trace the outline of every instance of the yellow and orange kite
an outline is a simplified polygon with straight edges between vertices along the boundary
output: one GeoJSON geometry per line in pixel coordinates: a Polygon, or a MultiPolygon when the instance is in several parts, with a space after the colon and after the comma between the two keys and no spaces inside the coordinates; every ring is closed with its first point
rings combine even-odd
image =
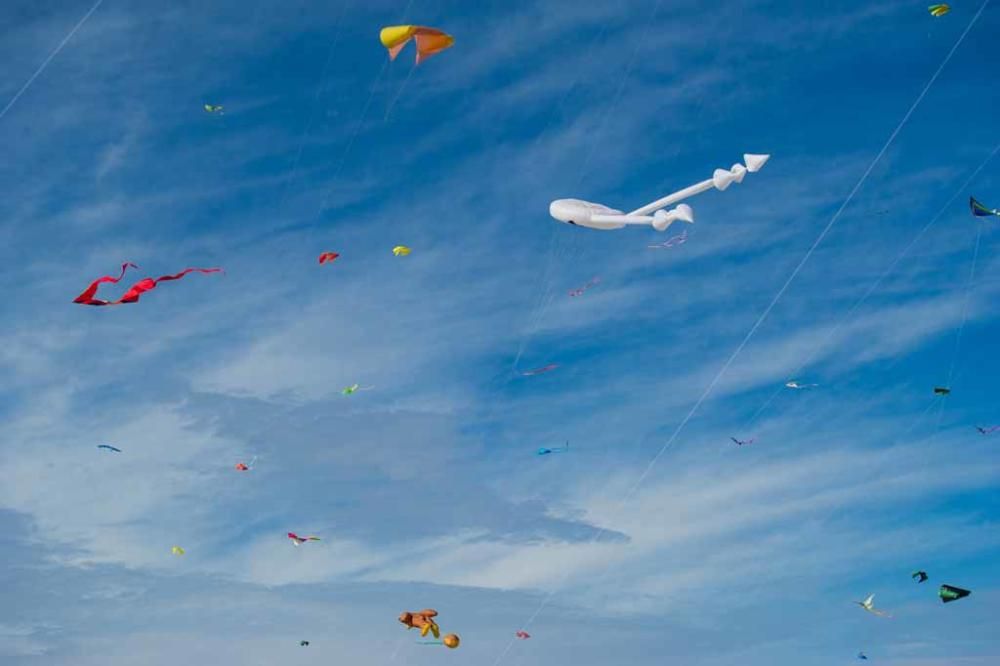
{"type": "Polygon", "coordinates": [[[424,59],[450,48],[454,43],[454,37],[438,29],[428,27],[409,25],[384,27],[380,33],[381,43],[388,49],[390,60],[394,60],[409,41],[413,40],[416,45],[416,64],[420,64],[424,59]]]}

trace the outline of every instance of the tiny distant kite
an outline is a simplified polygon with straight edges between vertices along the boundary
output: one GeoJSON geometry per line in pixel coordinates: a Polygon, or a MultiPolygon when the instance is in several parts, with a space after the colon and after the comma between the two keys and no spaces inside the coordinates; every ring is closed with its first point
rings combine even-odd
{"type": "Polygon", "coordinates": [[[562,447],[556,447],[550,448],[544,447],[537,449],[536,455],[542,456],[551,454],[556,453],[568,452],[570,447],[568,442],[562,447]]]}
{"type": "Polygon", "coordinates": [[[104,276],[92,282],[90,286],[73,301],[75,303],[94,306],[107,306],[138,302],[141,295],[155,288],[160,282],[177,280],[192,272],[199,272],[205,274],[221,272],[222,268],[188,268],[176,274],[163,276],[155,279],[151,278],[144,278],[136,283],[123,295],[117,301],[107,301],[94,298],[101,283],[117,283],[122,279],[128,267],[137,268],[134,264],[126,262],[122,266],[121,273],[117,278],[110,276],[104,276]]]}
{"type": "Polygon", "coordinates": [[[406,246],[400,245],[393,247],[392,251],[395,256],[407,256],[411,254],[411,249],[406,246]]]}
{"type": "Polygon", "coordinates": [[[296,547],[308,541],[320,541],[321,539],[315,536],[310,536],[300,537],[294,533],[290,532],[286,535],[292,542],[292,544],[296,547]]]}
{"type": "Polygon", "coordinates": [[[113,446],[105,444],[97,445],[98,450],[99,449],[103,449],[118,453],[122,452],[122,450],[113,446]]]}
{"type": "Polygon", "coordinates": [[[674,246],[684,244],[687,239],[687,232],[683,231],[680,235],[674,236],[661,243],[646,246],[650,249],[668,249],[674,246]]]}
{"type": "Polygon", "coordinates": [[[819,386],[817,384],[801,384],[795,380],[791,380],[785,384],[786,387],[794,389],[805,389],[819,386]]]}
{"type": "Polygon", "coordinates": [[[362,391],[369,390],[375,388],[372,386],[361,386],[356,383],[352,385],[347,387],[342,390],[342,394],[346,396],[351,395],[358,391],[362,391]]]}
{"type": "Polygon", "coordinates": [[[526,632],[522,630],[520,630],[515,633],[516,637],[521,640],[525,640],[530,638],[532,636],[526,632]]]}
{"type": "Polygon", "coordinates": [[[418,65],[424,60],[453,46],[454,38],[450,35],[436,28],[410,25],[384,27],[380,33],[380,40],[389,53],[390,60],[394,60],[409,41],[414,40],[416,47],[416,64],[418,65]]]}
{"type": "Polygon", "coordinates": [[[730,437],[731,440],[739,446],[747,445],[752,444],[755,440],[755,438],[751,438],[748,440],[740,440],[734,437],[730,437]]]}
{"type": "Polygon", "coordinates": [[[859,652],[857,656],[857,659],[862,660],[868,660],[868,658],[863,652],[859,652]]]}
{"type": "Polygon", "coordinates": [[[558,364],[548,364],[548,365],[523,372],[521,376],[534,376],[546,373],[554,370],[559,367],[558,364]]]}
{"type": "Polygon", "coordinates": [[[949,585],[941,585],[939,592],[939,596],[944,604],[969,596],[971,591],[949,585]]]}
{"type": "Polygon", "coordinates": [[[570,297],[576,297],[581,295],[593,287],[600,283],[600,277],[594,277],[587,283],[583,286],[572,290],[568,292],[570,297]]]}
{"type": "Polygon", "coordinates": [[[919,583],[923,583],[929,578],[927,573],[921,570],[922,571],[916,571],[911,574],[911,578],[915,580],[919,583]]]}
{"type": "Polygon", "coordinates": [[[176,556],[181,556],[185,554],[185,550],[184,549],[180,547],[175,545],[171,549],[172,554],[176,556]]]}
{"type": "Polygon", "coordinates": [[[977,426],[976,427],[980,434],[988,435],[998,430],[1000,430],[1000,426],[989,426],[985,427],[977,426]]]}
{"type": "Polygon", "coordinates": [[[970,208],[973,215],[979,217],[996,216],[1000,216],[1000,209],[990,209],[972,197],[970,197],[970,208]]]}
{"type": "Polygon", "coordinates": [[[854,602],[861,606],[865,610],[880,617],[891,617],[891,615],[882,610],[875,609],[873,602],[875,594],[870,594],[863,602],[854,602]]]}
{"type": "Polygon", "coordinates": [[[206,112],[212,114],[223,114],[224,108],[222,105],[212,105],[207,103],[202,106],[206,112]]]}
{"type": "Polygon", "coordinates": [[[942,387],[935,387],[933,390],[934,394],[939,395],[949,395],[951,392],[950,388],[942,387]]]}
{"type": "Polygon", "coordinates": [[[939,4],[934,4],[929,6],[928,10],[931,15],[935,17],[939,17],[944,15],[948,13],[951,9],[949,5],[944,3],[939,4]]]}
{"type": "Polygon", "coordinates": [[[417,612],[403,612],[399,617],[399,621],[405,625],[409,629],[416,628],[420,629],[420,636],[425,637],[430,631],[436,638],[440,638],[440,629],[434,619],[438,614],[436,610],[432,609],[424,609],[417,612]]]}
{"type": "Polygon", "coordinates": [[[235,467],[236,470],[245,472],[246,471],[252,470],[257,459],[257,456],[254,456],[250,463],[246,464],[242,462],[236,464],[235,467]]]}
{"type": "Polygon", "coordinates": [[[338,258],[340,255],[335,252],[324,252],[319,255],[318,261],[321,265],[326,263],[331,262],[338,258]]]}
{"type": "Polygon", "coordinates": [[[300,642],[300,646],[309,646],[310,644],[310,642],[305,640],[301,640],[300,642]]]}

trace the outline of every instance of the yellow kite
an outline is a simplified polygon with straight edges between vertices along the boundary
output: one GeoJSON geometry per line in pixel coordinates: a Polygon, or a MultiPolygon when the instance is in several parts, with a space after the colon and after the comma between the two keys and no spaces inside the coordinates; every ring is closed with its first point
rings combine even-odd
{"type": "Polygon", "coordinates": [[[172,554],[180,556],[180,555],[184,555],[185,553],[184,549],[178,546],[173,546],[171,549],[172,554]]]}
{"type": "Polygon", "coordinates": [[[395,256],[407,256],[411,253],[411,249],[406,246],[399,245],[394,247],[392,251],[395,256]]]}
{"type": "Polygon", "coordinates": [[[949,5],[944,3],[939,4],[935,4],[928,7],[930,14],[935,17],[939,17],[944,15],[948,13],[951,9],[949,5]]]}
{"type": "Polygon", "coordinates": [[[389,51],[390,60],[394,60],[400,52],[410,40],[414,40],[416,45],[416,64],[420,64],[422,60],[450,48],[454,43],[454,38],[450,35],[434,28],[410,25],[384,27],[380,33],[380,39],[382,43],[389,51]]]}

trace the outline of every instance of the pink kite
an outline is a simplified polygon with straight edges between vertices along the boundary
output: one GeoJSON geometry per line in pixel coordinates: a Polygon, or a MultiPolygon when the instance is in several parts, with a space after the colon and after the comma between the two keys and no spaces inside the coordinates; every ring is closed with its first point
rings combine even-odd
{"type": "Polygon", "coordinates": [[[515,634],[518,639],[525,640],[530,638],[530,634],[522,630],[518,630],[515,634]]]}
{"type": "Polygon", "coordinates": [[[320,538],[315,536],[310,536],[300,537],[294,533],[291,532],[287,533],[288,538],[292,540],[293,545],[297,546],[308,541],[320,541],[320,538]]]}
{"type": "Polygon", "coordinates": [[[338,253],[332,252],[323,252],[319,257],[319,263],[322,264],[333,261],[340,256],[338,253]]]}
{"type": "Polygon", "coordinates": [[[222,268],[188,268],[176,274],[163,276],[155,279],[151,278],[144,278],[137,282],[116,301],[107,301],[94,298],[101,283],[119,283],[128,267],[139,268],[134,264],[127,262],[122,265],[121,273],[117,278],[110,276],[104,276],[96,280],[82,293],[74,299],[73,303],[96,306],[104,306],[138,302],[141,295],[155,288],[160,282],[177,280],[192,272],[209,273],[221,272],[222,268]]]}
{"type": "Polygon", "coordinates": [[[542,367],[526,371],[522,373],[522,376],[533,376],[543,374],[551,371],[559,367],[558,364],[553,363],[542,367]]]}
{"type": "Polygon", "coordinates": [[[586,284],[582,287],[569,291],[569,296],[574,297],[581,295],[594,286],[600,283],[600,277],[594,277],[586,284]]]}

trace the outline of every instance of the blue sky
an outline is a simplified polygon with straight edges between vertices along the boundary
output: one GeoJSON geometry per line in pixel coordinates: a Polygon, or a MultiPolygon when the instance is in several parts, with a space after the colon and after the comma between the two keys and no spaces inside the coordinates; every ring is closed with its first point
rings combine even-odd
{"type": "MultiPolygon", "coordinates": [[[[165,3],[105,0],[0,120],[0,263],[6,298],[0,306],[0,558],[0,663],[14,665],[320,664],[691,665],[845,665],[862,649],[872,661],[899,666],[979,666],[999,662],[999,436],[981,437],[972,426],[1000,423],[996,402],[997,223],[969,216],[968,195],[1000,207],[999,53],[1000,7],[990,3],[826,236],[725,373],[718,374],[878,154],[981,6],[957,0],[947,17],[930,18],[924,2],[527,1],[522,2],[233,0],[165,3]],[[606,233],[557,224],[547,214],[549,200],[574,196],[630,210],[739,161],[744,152],[773,154],[765,169],[726,191],[698,195],[687,243],[669,250],[646,249],[666,237],[641,227],[606,233]],[[225,276],[192,275],[120,308],[86,308],[70,302],[91,280],[128,260],[155,277],[189,266],[223,266],[225,276]],[[411,71],[412,50],[387,66],[378,28],[408,22],[441,27],[456,36],[456,47],[411,71]],[[464,643],[456,652],[422,645],[395,620],[400,612],[429,606],[464,643]],[[941,582],[972,588],[972,597],[944,607],[934,593],[941,582]],[[895,618],[882,621],[851,604],[871,593],[895,618]],[[287,532],[320,534],[324,541],[292,549],[287,532]],[[567,442],[570,454],[537,458],[535,449],[567,442]],[[578,299],[566,294],[596,275],[602,283],[578,299]],[[793,376],[821,386],[806,392],[781,388],[793,376]],[[550,363],[557,371],[525,379],[518,372],[550,363]],[[232,465],[257,455],[257,469],[242,475],[232,465]],[[346,398],[339,390],[356,382],[375,388],[346,398]],[[908,578],[919,567],[932,577],[920,587],[908,578]],[[342,254],[334,264],[316,265],[326,249],[342,254]],[[204,114],[205,102],[225,105],[223,117],[204,114]],[[530,619],[531,640],[510,644],[530,619]],[[931,395],[944,382],[954,390],[945,401],[931,395]],[[414,248],[409,258],[392,257],[398,243],[414,248]],[[757,440],[737,449],[730,436],[757,440]]],[[[0,9],[1,105],[11,100],[93,3],[8,1],[0,9]]]]}

